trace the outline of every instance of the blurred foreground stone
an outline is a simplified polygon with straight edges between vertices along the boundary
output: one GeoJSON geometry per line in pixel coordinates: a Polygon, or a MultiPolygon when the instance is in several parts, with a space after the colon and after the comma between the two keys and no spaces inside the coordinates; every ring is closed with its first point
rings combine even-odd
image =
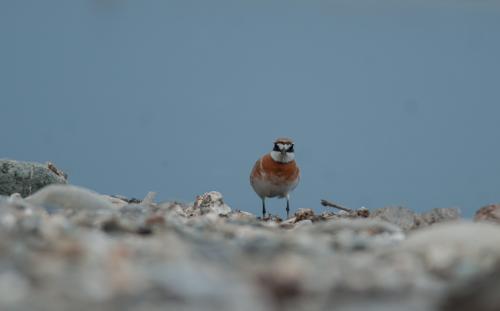
{"type": "Polygon", "coordinates": [[[0,197],[0,310],[250,310],[441,310],[445,298],[453,297],[455,289],[494,269],[500,257],[500,226],[484,223],[458,222],[453,211],[446,210],[434,211],[424,217],[405,210],[388,210],[376,212],[376,217],[355,217],[351,214],[315,213],[310,209],[298,209],[293,218],[283,221],[274,216],[261,220],[253,214],[229,207],[219,192],[208,192],[197,197],[193,203],[154,202],[154,193],[150,193],[142,200],[130,200],[121,196],[111,197],[78,187],[66,185],[51,185],[26,198],[16,195],[0,197]]]}
{"type": "Polygon", "coordinates": [[[415,229],[425,227],[437,223],[459,220],[461,216],[460,214],[460,210],[456,208],[436,208],[426,213],[418,214],[409,209],[404,207],[397,206],[395,207],[386,207],[375,210],[370,216],[376,218],[384,220],[397,225],[405,231],[413,230],[415,229]]]}
{"type": "Polygon", "coordinates": [[[442,308],[443,311],[467,311],[471,310],[476,311],[498,311],[500,308],[500,266],[497,266],[492,272],[485,273],[473,278],[469,281],[453,289],[450,294],[444,297],[442,308]]]}

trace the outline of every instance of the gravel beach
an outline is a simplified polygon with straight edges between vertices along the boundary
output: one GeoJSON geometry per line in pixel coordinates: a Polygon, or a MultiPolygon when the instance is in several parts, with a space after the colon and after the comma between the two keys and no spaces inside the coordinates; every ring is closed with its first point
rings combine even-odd
{"type": "MultiPolygon", "coordinates": [[[[476,221],[461,219],[459,210],[451,208],[435,209],[422,215],[401,207],[388,207],[370,211],[352,213],[325,209],[324,213],[316,215],[312,209],[298,209],[291,219],[282,220],[275,216],[264,219],[226,204],[221,193],[214,191],[194,196],[192,203],[156,202],[154,193],[148,193],[143,200],[131,200],[121,196],[109,196],[66,183],[66,176],[56,174],[53,170],[37,170],[42,174],[55,174],[54,181],[27,193],[15,189],[27,189],[25,184],[3,186],[14,193],[3,192],[0,199],[0,310],[306,310],[499,310],[500,300],[494,289],[500,288],[498,276],[500,255],[500,228],[496,222],[495,206],[480,209],[476,221]]],[[[15,170],[12,166],[1,172],[0,180],[15,180],[9,174],[15,170]]]]}

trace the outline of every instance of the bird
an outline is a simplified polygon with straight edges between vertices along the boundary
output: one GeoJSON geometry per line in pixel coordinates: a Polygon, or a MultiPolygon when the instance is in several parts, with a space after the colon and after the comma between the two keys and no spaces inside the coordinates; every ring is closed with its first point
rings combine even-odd
{"type": "Polygon", "coordinates": [[[290,204],[290,194],[298,185],[300,178],[300,170],[295,161],[294,142],[288,138],[279,138],[274,141],[274,146],[271,152],[266,154],[256,161],[250,175],[250,183],[253,189],[262,201],[262,215],[265,219],[266,212],[265,199],[275,197],[282,198],[286,198],[286,207],[287,219],[289,218],[290,204]]]}

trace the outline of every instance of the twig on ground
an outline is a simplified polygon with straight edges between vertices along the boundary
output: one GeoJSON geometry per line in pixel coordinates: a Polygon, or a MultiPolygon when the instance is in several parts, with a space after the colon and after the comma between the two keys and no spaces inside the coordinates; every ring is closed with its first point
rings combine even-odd
{"type": "Polygon", "coordinates": [[[322,199],[321,202],[321,203],[323,206],[336,208],[344,211],[352,213],[354,211],[348,208],[342,206],[333,202],[326,200],[322,199]]]}

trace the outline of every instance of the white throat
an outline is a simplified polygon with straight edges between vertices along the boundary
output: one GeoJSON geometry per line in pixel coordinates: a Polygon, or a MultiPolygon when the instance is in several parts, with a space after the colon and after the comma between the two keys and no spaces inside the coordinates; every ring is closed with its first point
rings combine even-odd
{"type": "Polygon", "coordinates": [[[280,153],[282,152],[275,151],[271,151],[270,155],[274,161],[282,163],[288,163],[294,160],[295,156],[293,152],[288,152],[284,154],[280,153]]]}

